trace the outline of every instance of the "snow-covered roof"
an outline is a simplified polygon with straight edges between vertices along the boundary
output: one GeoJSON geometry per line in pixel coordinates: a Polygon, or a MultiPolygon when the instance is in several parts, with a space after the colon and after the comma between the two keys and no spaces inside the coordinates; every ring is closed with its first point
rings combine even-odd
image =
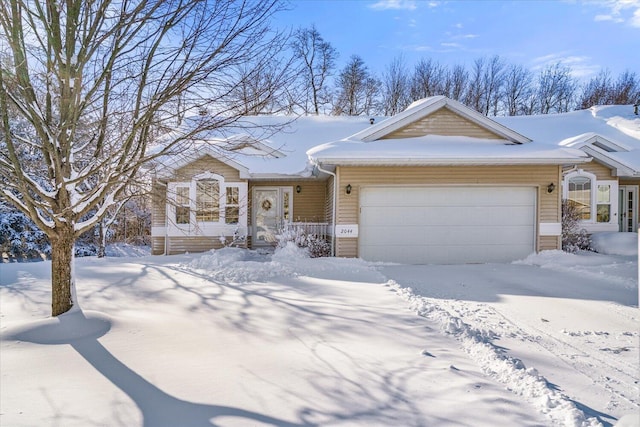
{"type": "Polygon", "coordinates": [[[530,116],[495,117],[494,120],[516,131],[528,135],[536,144],[545,145],[579,148],[603,163],[615,169],[618,176],[640,176],[640,116],[634,114],[634,109],[632,105],[596,106],[588,109],[559,114],[553,114],[530,116]]]}
{"type": "Polygon", "coordinates": [[[454,136],[427,135],[423,137],[396,139],[388,139],[366,142],[350,138],[318,146],[308,151],[308,155],[318,163],[330,165],[485,165],[510,164],[562,164],[588,161],[588,156],[582,151],[570,148],[554,147],[547,145],[530,144],[514,145],[505,140],[488,139],[454,136]]]}
{"type": "Polygon", "coordinates": [[[349,137],[315,147],[307,152],[313,162],[328,165],[391,165],[480,164],[484,165],[505,164],[569,164],[589,161],[588,154],[576,148],[534,143],[528,134],[488,118],[457,102],[442,96],[437,96],[415,102],[401,113],[349,137]],[[473,138],[466,136],[452,136],[430,135],[397,139],[387,137],[394,132],[433,113],[444,107],[498,136],[503,139],[481,138],[473,138]]]}
{"type": "Polygon", "coordinates": [[[165,160],[158,172],[159,176],[168,177],[178,168],[206,155],[210,155],[239,170],[242,177],[248,179],[279,179],[312,176],[315,163],[330,167],[336,165],[364,165],[509,164],[571,164],[585,162],[594,157],[616,170],[619,176],[640,176],[640,118],[633,114],[633,106],[606,106],[560,114],[487,118],[456,102],[443,97],[434,97],[416,102],[399,115],[370,124],[369,117],[304,116],[295,119],[289,116],[244,117],[227,135],[216,135],[206,140],[193,142],[188,148],[165,160]],[[433,135],[398,139],[379,139],[406,125],[444,107],[501,137],[496,139],[433,135]]]}
{"type": "Polygon", "coordinates": [[[215,135],[208,139],[202,138],[198,141],[190,141],[186,149],[173,150],[177,153],[160,160],[161,166],[156,169],[159,177],[169,178],[175,170],[204,156],[209,155],[239,170],[241,178],[266,179],[279,179],[295,177],[311,177],[313,170],[306,153],[311,148],[320,144],[356,133],[371,125],[368,117],[316,116],[304,116],[296,118],[289,116],[257,116],[244,118],[239,122],[234,124],[235,133],[232,129],[226,137],[215,135]]]}

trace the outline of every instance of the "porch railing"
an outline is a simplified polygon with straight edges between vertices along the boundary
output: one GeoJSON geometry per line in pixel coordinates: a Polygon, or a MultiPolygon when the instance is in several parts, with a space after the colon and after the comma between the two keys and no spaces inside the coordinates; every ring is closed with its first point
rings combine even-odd
{"type": "Polygon", "coordinates": [[[290,232],[303,231],[306,235],[312,234],[319,238],[323,239],[327,239],[329,235],[329,223],[311,222],[293,222],[291,223],[286,223],[284,226],[284,232],[290,232]]]}

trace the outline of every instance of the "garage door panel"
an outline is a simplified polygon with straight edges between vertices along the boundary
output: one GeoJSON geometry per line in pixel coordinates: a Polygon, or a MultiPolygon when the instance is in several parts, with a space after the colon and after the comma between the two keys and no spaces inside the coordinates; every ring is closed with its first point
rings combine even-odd
{"type": "Polygon", "coordinates": [[[531,187],[366,187],[361,190],[361,209],[359,246],[360,256],[370,260],[409,263],[463,263],[508,261],[526,256],[534,251],[536,215],[536,189],[531,187]]]}

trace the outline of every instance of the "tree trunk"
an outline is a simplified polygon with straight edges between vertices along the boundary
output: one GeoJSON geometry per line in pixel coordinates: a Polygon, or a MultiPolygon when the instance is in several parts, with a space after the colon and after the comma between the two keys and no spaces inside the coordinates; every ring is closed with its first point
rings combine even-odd
{"type": "Polygon", "coordinates": [[[98,258],[102,258],[106,256],[106,238],[107,228],[104,224],[104,220],[99,221],[99,246],[97,256],[98,258]]]}
{"type": "Polygon", "coordinates": [[[75,242],[73,227],[64,225],[62,229],[58,228],[58,232],[56,236],[51,237],[52,280],[52,316],[57,316],[70,310],[74,303],[72,296],[72,287],[73,283],[72,270],[74,243],[75,242]]]}

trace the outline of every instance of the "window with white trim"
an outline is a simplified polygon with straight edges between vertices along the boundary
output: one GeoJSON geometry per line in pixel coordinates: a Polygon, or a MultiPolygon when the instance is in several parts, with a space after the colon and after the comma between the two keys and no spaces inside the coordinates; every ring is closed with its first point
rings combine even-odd
{"type": "Polygon", "coordinates": [[[189,195],[190,191],[190,186],[180,186],[175,188],[176,198],[175,216],[175,220],[176,224],[189,224],[190,220],[190,199],[189,195]]]}
{"type": "Polygon", "coordinates": [[[240,195],[239,187],[235,186],[227,186],[226,189],[225,224],[236,224],[239,222],[240,212],[240,195]]]}
{"type": "Polygon", "coordinates": [[[218,222],[220,219],[220,205],[219,198],[220,186],[219,181],[211,179],[196,181],[196,222],[218,222]]]}
{"type": "Polygon", "coordinates": [[[612,224],[617,223],[617,197],[618,185],[616,180],[598,180],[596,175],[582,170],[578,170],[567,174],[564,179],[564,188],[563,197],[567,199],[569,203],[576,207],[581,216],[581,222],[595,224],[612,224]]]}
{"type": "Polygon", "coordinates": [[[591,197],[592,179],[587,176],[578,175],[568,178],[568,192],[567,199],[570,205],[574,206],[577,210],[582,220],[591,220],[591,197]]]}
{"type": "Polygon", "coordinates": [[[611,185],[605,184],[597,184],[597,194],[596,217],[596,222],[603,223],[609,223],[611,220],[612,209],[611,208],[611,185]]]}

